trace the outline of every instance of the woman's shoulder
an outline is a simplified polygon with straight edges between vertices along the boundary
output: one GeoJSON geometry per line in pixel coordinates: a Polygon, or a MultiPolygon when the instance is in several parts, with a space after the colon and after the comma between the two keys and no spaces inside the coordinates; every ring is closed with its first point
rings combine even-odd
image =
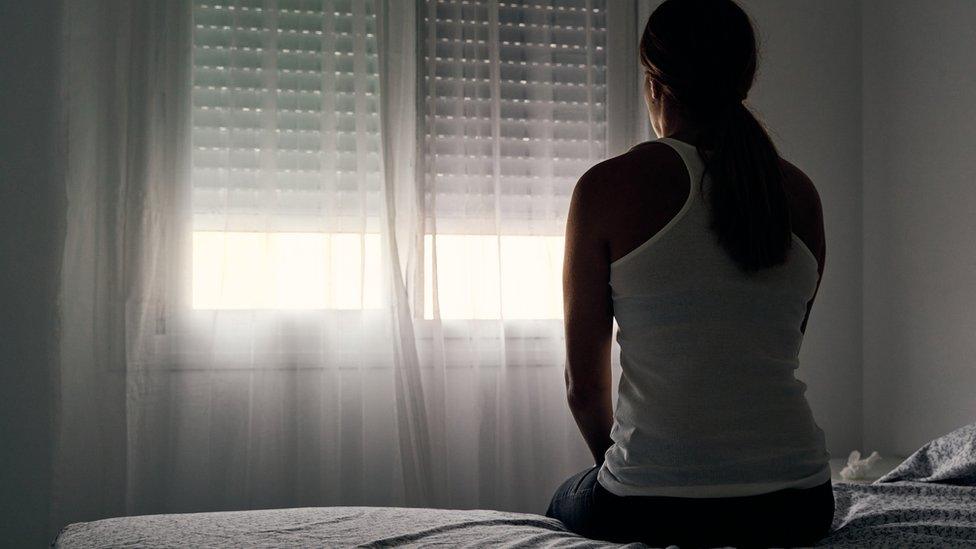
{"type": "Polygon", "coordinates": [[[781,165],[784,177],[784,186],[791,204],[792,209],[803,218],[813,217],[820,218],[822,214],[822,206],[819,193],[815,185],[809,176],[799,168],[787,160],[780,158],[781,165]]]}
{"type": "Polygon", "coordinates": [[[586,228],[603,239],[614,242],[621,240],[645,240],[647,233],[665,222],[668,215],[673,215],[687,197],[689,185],[687,171],[679,154],[667,144],[651,141],[637,145],[626,152],[598,163],[585,172],[578,182],[572,198],[576,205],[576,221],[585,224],[586,228]]]}
{"type": "Polygon", "coordinates": [[[611,197],[622,197],[631,186],[647,187],[657,181],[665,180],[674,175],[682,175],[685,171],[684,164],[677,152],[669,146],[659,141],[645,141],[623,153],[599,162],[587,170],[580,178],[577,187],[583,194],[596,197],[601,196],[607,199],[611,197]]]}
{"type": "Polygon", "coordinates": [[[784,179],[788,191],[796,193],[811,199],[816,198],[819,202],[819,195],[814,184],[808,175],[803,171],[792,163],[780,156],[780,164],[783,171],[784,179]]]}

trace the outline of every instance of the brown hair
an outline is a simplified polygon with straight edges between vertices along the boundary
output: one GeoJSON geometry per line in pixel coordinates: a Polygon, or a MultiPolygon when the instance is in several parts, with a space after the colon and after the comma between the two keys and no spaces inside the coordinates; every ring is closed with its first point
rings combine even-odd
{"type": "Polygon", "coordinates": [[[791,245],[791,224],[779,154],[763,126],[743,103],[753,82],[757,66],[756,42],[752,24],[747,14],[733,0],[665,0],[650,16],[640,41],[640,60],[647,74],[678,107],[683,116],[703,131],[698,150],[714,183],[710,187],[711,226],[720,243],[744,271],[756,271],[782,263],[791,245]]]}

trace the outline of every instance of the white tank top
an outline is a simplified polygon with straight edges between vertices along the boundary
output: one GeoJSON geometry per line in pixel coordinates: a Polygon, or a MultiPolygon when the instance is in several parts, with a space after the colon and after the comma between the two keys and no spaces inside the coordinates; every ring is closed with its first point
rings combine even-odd
{"type": "MultiPolygon", "coordinates": [[[[810,488],[830,479],[829,458],[822,430],[816,425],[805,397],[806,385],[794,377],[803,335],[800,328],[818,281],[818,260],[795,234],[786,263],[750,275],[740,271],[709,227],[710,214],[706,195],[699,196],[699,183],[704,167],[693,145],[670,138],[660,138],[683,158],[691,180],[690,194],[678,214],[654,236],[611,265],[610,281],[622,370],[611,436],[614,443],[607,452],[597,479],[605,489],[619,496],[729,497],[753,495],[789,488],[810,488]]],[[[711,180],[707,175],[702,182],[707,194],[711,180]]]]}

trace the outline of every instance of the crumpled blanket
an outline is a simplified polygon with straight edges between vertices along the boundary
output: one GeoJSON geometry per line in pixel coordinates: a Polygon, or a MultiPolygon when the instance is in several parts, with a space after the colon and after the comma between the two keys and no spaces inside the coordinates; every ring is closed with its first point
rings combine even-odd
{"type": "Polygon", "coordinates": [[[932,482],[969,486],[976,486],[976,422],[955,430],[926,444],[907,458],[903,463],[876,481],[880,483],[903,481],[932,482]]]}
{"type": "Polygon", "coordinates": [[[839,483],[834,485],[836,508],[832,532],[821,544],[838,547],[976,547],[976,422],[955,430],[924,445],[893,470],[870,485],[839,483]]]}
{"type": "Polygon", "coordinates": [[[831,534],[819,542],[817,546],[836,547],[940,547],[976,547],[976,487],[902,481],[898,482],[865,484],[838,483],[834,485],[835,513],[831,534]]]}

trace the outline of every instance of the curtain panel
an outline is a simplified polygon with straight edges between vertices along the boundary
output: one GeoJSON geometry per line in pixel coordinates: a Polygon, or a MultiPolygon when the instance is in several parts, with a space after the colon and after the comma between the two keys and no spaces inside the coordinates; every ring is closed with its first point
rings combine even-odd
{"type": "Polygon", "coordinates": [[[64,131],[66,162],[67,227],[62,274],[61,366],[58,379],[52,524],[56,529],[68,522],[128,514],[139,508],[137,493],[130,489],[138,469],[136,456],[152,433],[140,428],[138,414],[132,413],[148,394],[146,380],[129,366],[143,361],[129,344],[130,337],[165,330],[170,305],[180,285],[182,254],[189,233],[178,217],[190,159],[189,92],[191,19],[188,2],[142,3],[102,0],[88,3],[64,2],[62,11],[64,131]]]}
{"type": "Polygon", "coordinates": [[[207,0],[139,3],[101,0],[65,3],[64,28],[68,223],[62,279],[63,325],[53,525],[130,514],[327,505],[402,505],[542,512],[557,483],[590,461],[565,402],[560,289],[561,237],[571,186],[587,167],[636,143],[635,3],[598,0],[498,2],[355,0],[207,0]]]}

